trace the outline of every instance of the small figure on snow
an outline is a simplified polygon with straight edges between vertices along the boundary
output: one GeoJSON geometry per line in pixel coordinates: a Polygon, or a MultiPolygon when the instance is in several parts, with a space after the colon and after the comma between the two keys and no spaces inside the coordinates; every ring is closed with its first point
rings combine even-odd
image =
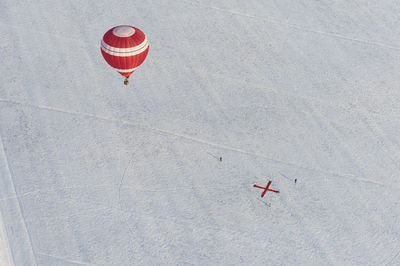
{"type": "Polygon", "coordinates": [[[222,157],[219,157],[219,161],[223,162],[222,161],[222,157]]]}
{"type": "Polygon", "coordinates": [[[297,179],[294,180],[295,184],[297,183],[297,179]]]}

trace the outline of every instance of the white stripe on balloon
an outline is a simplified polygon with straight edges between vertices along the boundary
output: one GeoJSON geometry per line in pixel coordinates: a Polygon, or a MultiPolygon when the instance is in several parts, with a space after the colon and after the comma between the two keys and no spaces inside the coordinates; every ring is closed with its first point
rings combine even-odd
{"type": "Polygon", "coordinates": [[[110,55],[123,57],[136,55],[141,53],[147,49],[149,45],[147,38],[145,38],[143,42],[140,44],[136,46],[128,48],[119,48],[111,46],[104,42],[104,40],[101,41],[101,49],[106,53],[110,55]]]}

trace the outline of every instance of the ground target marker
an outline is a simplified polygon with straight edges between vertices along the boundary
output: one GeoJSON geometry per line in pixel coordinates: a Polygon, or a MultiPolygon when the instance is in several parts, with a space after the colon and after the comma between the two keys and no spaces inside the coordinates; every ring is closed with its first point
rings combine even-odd
{"type": "Polygon", "coordinates": [[[262,187],[254,184],[253,187],[261,189],[265,189],[264,190],[261,195],[261,197],[264,197],[267,191],[270,191],[276,193],[280,193],[280,191],[269,189],[270,185],[271,185],[272,181],[269,181],[266,187],[262,187]]]}

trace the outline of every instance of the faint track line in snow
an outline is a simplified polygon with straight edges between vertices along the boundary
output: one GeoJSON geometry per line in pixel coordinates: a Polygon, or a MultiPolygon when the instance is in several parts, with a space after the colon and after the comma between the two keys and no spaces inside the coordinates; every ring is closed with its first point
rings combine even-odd
{"type": "MultiPolygon", "coordinates": [[[[135,153],[136,155],[137,150],[143,146],[143,143],[140,145],[133,151],[131,156],[126,167],[125,168],[123,174],[120,179],[120,181],[118,187],[118,203],[125,223],[128,229],[132,236],[133,237],[135,237],[135,234],[132,229],[128,222],[128,218],[126,214],[126,211],[122,208],[121,197],[121,188],[122,190],[124,180],[126,176],[126,173],[129,167],[131,166],[134,159],[135,153]]],[[[130,241],[132,246],[134,246],[131,241],[131,238],[129,238],[129,242],[130,241]]]]}
{"type": "Polygon", "coordinates": [[[291,178],[280,172],[279,173],[280,175],[285,178],[289,180],[293,180],[295,178],[291,178]]]}
{"type": "Polygon", "coordinates": [[[127,170],[131,164],[132,160],[133,162],[134,153],[133,153],[126,167],[125,168],[118,187],[118,202],[119,206],[124,218],[124,221],[129,231],[132,235],[133,236],[135,235],[130,226],[129,227],[128,219],[125,214],[125,210],[122,208],[121,197],[121,190],[125,176],[127,170]]]}
{"type": "Polygon", "coordinates": [[[293,24],[289,24],[288,26],[295,29],[307,32],[323,35],[339,39],[347,40],[349,41],[361,43],[381,47],[394,50],[400,50],[400,47],[391,45],[381,42],[379,42],[351,37],[345,36],[337,33],[333,33],[315,30],[304,27],[298,26],[293,24]]]}
{"type": "Polygon", "coordinates": [[[399,146],[390,139],[376,122],[375,120],[371,118],[368,114],[368,112],[365,108],[361,107],[357,110],[360,114],[360,115],[363,119],[365,124],[374,135],[379,143],[379,148],[383,151],[396,167],[400,170],[400,159],[399,146]],[[396,147],[393,149],[391,149],[387,147],[396,147]],[[387,143],[388,141],[390,145],[385,144],[387,143]]]}
{"type": "Polygon", "coordinates": [[[73,260],[62,257],[57,256],[49,254],[42,253],[40,252],[36,252],[37,255],[49,257],[54,258],[58,260],[61,260],[66,262],[73,263],[81,265],[85,265],[96,266],[95,264],[73,260]]]}
{"type": "MultiPolygon", "coordinates": [[[[358,178],[353,175],[349,174],[343,174],[332,171],[309,167],[304,166],[294,163],[282,160],[272,158],[260,153],[247,151],[239,148],[231,147],[226,145],[220,144],[215,143],[200,139],[185,135],[156,128],[151,128],[154,130],[179,137],[205,144],[215,147],[228,150],[259,157],[267,160],[286,165],[291,166],[310,171],[320,172],[321,173],[339,177],[356,180],[364,182],[372,183],[378,185],[386,186],[385,184],[373,180],[358,178]]],[[[396,189],[400,189],[399,187],[395,187],[396,189]]],[[[389,186],[393,187],[392,185],[389,186]]]]}
{"type": "MultiPolygon", "coordinates": [[[[279,96],[285,96],[297,99],[301,99],[312,103],[317,102],[324,105],[336,108],[340,108],[349,113],[362,108],[366,112],[371,115],[376,116],[383,120],[389,121],[393,121],[393,117],[399,118],[398,122],[400,122],[400,115],[395,113],[391,114],[390,118],[386,115],[373,110],[369,110],[363,107],[358,103],[352,102],[348,102],[344,104],[340,102],[335,102],[307,95],[300,95],[293,92],[290,92],[286,90],[278,90],[274,88],[269,86],[265,86],[255,83],[249,86],[250,88],[263,90],[267,90],[279,96]]],[[[264,109],[266,105],[256,104],[252,106],[257,106],[264,109]]],[[[240,80],[229,78],[237,83],[241,82],[240,80]]],[[[237,105],[237,107],[247,107],[247,105],[237,105]]],[[[218,75],[219,78],[227,78],[223,75],[218,75]]],[[[243,82],[242,86],[247,86],[243,82]]]]}
{"type": "MultiPolygon", "coordinates": [[[[82,46],[86,46],[87,44],[83,42],[84,41],[78,39],[65,37],[65,36],[49,32],[39,30],[31,28],[29,28],[29,31],[33,31],[33,32],[45,35],[49,35],[56,38],[61,39],[67,40],[69,41],[78,42],[82,44],[82,46]]],[[[0,21],[0,24],[2,24],[8,27],[10,27],[20,29],[27,29],[26,26],[13,25],[8,23],[3,23],[5,22],[0,21]]]]}
{"type": "Polygon", "coordinates": [[[91,118],[115,123],[128,126],[137,127],[145,130],[149,130],[160,133],[185,139],[191,141],[207,145],[218,148],[241,153],[244,154],[255,156],[277,163],[294,167],[305,170],[319,172],[325,174],[344,178],[351,179],[383,186],[389,186],[393,188],[400,189],[400,188],[392,185],[388,185],[383,183],[368,179],[358,178],[351,174],[345,174],[339,173],[332,171],[300,165],[295,163],[283,160],[272,158],[261,153],[248,151],[243,149],[221,144],[179,133],[163,129],[158,128],[148,125],[131,122],[113,118],[109,117],[104,117],[89,113],[79,112],[66,110],[49,106],[41,105],[37,105],[1,98],[0,97],[0,102],[4,102],[19,105],[51,111],[58,112],[71,115],[83,117],[87,117],[91,118]]]}
{"type": "Polygon", "coordinates": [[[69,214],[68,216],[66,215],[57,215],[57,216],[34,218],[26,221],[46,221],[61,220],[74,219],[78,216],[80,218],[84,217],[89,218],[98,218],[101,213],[98,212],[103,211],[105,211],[110,210],[108,211],[113,211],[113,209],[109,207],[101,207],[99,208],[91,208],[90,211],[95,213],[94,215],[90,215],[88,212],[88,209],[82,210],[78,212],[69,214]]]}
{"type": "MultiPolygon", "coordinates": [[[[27,241],[29,242],[30,252],[34,261],[34,264],[37,265],[37,261],[35,253],[33,247],[31,235],[26,225],[26,223],[24,215],[22,209],[22,205],[18,197],[16,199],[17,201],[18,211],[21,216],[21,221],[22,225],[25,230],[26,238],[27,236],[27,241]]],[[[7,170],[9,178],[12,186],[13,194],[17,195],[15,184],[13,178],[12,170],[8,161],[6,152],[5,150],[3,141],[1,135],[0,137],[0,151],[3,155],[5,162],[6,172],[7,170]]]]}
{"type": "Polygon", "coordinates": [[[231,185],[211,186],[192,186],[171,188],[161,189],[145,189],[139,188],[132,186],[123,185],[121,188],[126,188],[133,191],[154,193],[165,192],[179,192],[184,190],[205,189],[210,190],[214,189],[215,190],[219,190],[222,188],[232,189],[245,188],[252,188],[252,186],[248,184],[252,183],[250,182],[246,182],[242,183],[239,183],[235,185],[231,185]]]}
{"type": "Polygon", "coordinates": [[[181,1],[192,5],[196,5],[205,8],[213,9],[221,12],[230,13],[230,14],[249,18],[261,20],[269,23],[277,25],[284,26],[298,30],[317,34],[335,38],[349,41],[372,45],[394,50],[400,50],[400,46],[395,46],[381,42],[373,41],[369,40],[350,37],[337,33],[327,32],[311,29],[306,27],[290,23],[287,21],[280,21],[272,19],[254,15],[247,14],[242,12],[220,8],[215,6],[205,5],[198,3],[194,3],[190,1],[182,0],[181,1]]]}
{"type": "Polygon", "coordinates": [[[23,194],[17,196],[0,198],[0,201],[5,201],[5,200],[21,198],[30,196],[35,194],[42,193],[47,193],[54,192],[62,190],[72,190],[77,189],[96,188],[100,187],[102,188],[107,187],[114,188],[115,186],[116,185],[105,184],[101,184],[103,185],[98,185],[92,186],[94,185],[88,186],[74,186],[68,187],[56,188],[44,190],[36,190],[27,192],[23,194]]]}
{"type": "Polygon", "coordinates": [[[121,123],[123,124],[126,123],[120,120],[107,117],[102,117],[98,115],[88,113],[71,111],[49,106],[43,105],[37,105],[25,102],[22,102],[8,99],[0,98],[0,102],[4,102],[13,104],[18,105],[26,106],[28,107],[51,111],[82,117],[88,117],[100,120],[108,121],[116,123],[121,123]]]}
{"type": "Polygon", "coordinates": [[[386,266],[392,263],[400,254],[400,249],[395,256],[388,262],[384,265],[386,266]]]}
{"type": "Polygon", "coordinates": [[[6,265],[15,265],[14,259],[11,252],[9,239],[8,238],[7,232],[3,222],[3,219],[1,213],[0,214],[0,262],[5,264],[6,265]]]}

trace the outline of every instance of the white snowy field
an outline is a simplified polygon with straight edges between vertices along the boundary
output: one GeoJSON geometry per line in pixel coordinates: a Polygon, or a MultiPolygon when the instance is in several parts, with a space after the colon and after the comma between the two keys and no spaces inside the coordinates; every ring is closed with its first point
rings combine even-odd
{"type": "Polygon", "coordinates": [[[0,0],[0,265],[400,265],[400,3],[388,0],[319,1],[315,0],[232,0],[122,1],[0,0]],[[123,77],[111,69],[102,58],[99,47],[102,36],[109,28],[122,24],[129,24],[140,28],[149,38],[150,50],[146,61],[131,77],[132,86],[123,86],[123,77]],[[265,186],[269,179],[280,194],[268,193],[261,199],[261,189],[253,188],[253,184],[265,186]]]}

